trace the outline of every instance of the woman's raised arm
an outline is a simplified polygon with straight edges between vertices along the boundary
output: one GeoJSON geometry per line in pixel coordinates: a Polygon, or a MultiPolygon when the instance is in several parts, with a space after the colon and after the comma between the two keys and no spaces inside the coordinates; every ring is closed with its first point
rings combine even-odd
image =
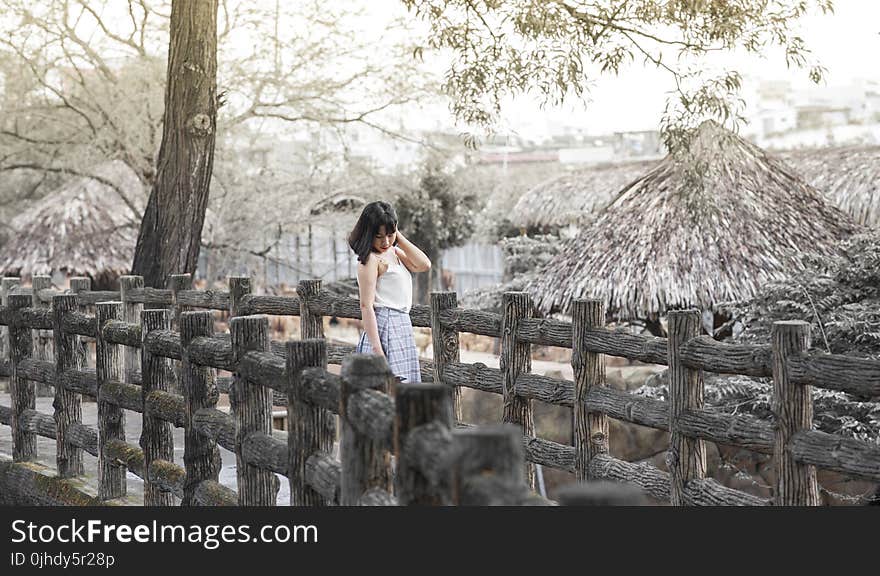
{"type": "Polygon", "coordinates": [[[412,272],[425,272],[431,268],[431,262],[427,255],[406,238],[398,228],[397,233],[398,246],[397,247],[397,255],[407,268],[412,272]]]}

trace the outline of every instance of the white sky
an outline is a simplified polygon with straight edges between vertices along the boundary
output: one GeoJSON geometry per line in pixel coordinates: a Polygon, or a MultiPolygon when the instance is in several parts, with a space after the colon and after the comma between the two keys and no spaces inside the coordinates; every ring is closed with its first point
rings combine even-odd
{"type": "MultiPolygon", "coordinates": [[[[569,107],[535,114],[535,106],[522,101],[513,106],[511,117],[542,119],[553,122],[570,122],[577,119],[593,134],[620,131],[656,129],[662,114],[668,91],[674,87],[668,77],[654,68],[634,63],[617,77],[605,76],[598,79],[590,95],[592,101],[585,111],[582,102],[572,103],[569,107]]],[[[828,71],[826,80],[827,86],[845,86],[855,79],[860,78],[880,80],[880,3],[872,0],[835,0],[835,14],[809,17],[804,20],[801,35],[820,62],[828,71]]],[[[763,58],[754,55],[734,54],[727,56],[723,65],[741,71],[746,82],[762,79],[790,80],[795,88],[812,86],[804,69],[788,69],[781,51],[763,58]]],[[[513,128],[524,133],[529,131],[531,123],[514,122],[513,128]]],[[[714,54],[711,61],[719,61],[714,54]]],[[[746,107],[751,104],[746,97],[746,107]]]]}
{"type": "MultiPolygon", "coordinates": [[[[507,127],[526,136],[546,130],[548,125],[579,124],[594,134],[618,131],[657,129],[668,92],[672,87],[669,76],[637,61],[621,71],[618,77],[604,75],[597,78],[586,110],[583,102],[575,101],[561,108],[541,110],[533,101],[525,97],[509,102],[504,109],[507,127]]],[[[880,2],[873,0],[835,0],[835,13],[828,15],[815,14],[805,17],[799,30],[807,45],[828,71],[826,81],[828,86],[846,86],[856,78],[880,80],[880,67],[877,63],[880,52],[880,2]]],[[[782,52],[778,50],[764,57],[743,54],[711,55],[710,62],[740,71],[747,82],[761,79],[790,80],[795,87],[810,87],[806,69],[787,69],[782,52]]],[[[404,13],[398,0],[369,0],[379,13],[400,10],[404,13]]],[[[450,118],[433,118],[437,123],[452,123],[450,118]]],[[[356,3],[360,0],[345,0],[356,3]]]]}

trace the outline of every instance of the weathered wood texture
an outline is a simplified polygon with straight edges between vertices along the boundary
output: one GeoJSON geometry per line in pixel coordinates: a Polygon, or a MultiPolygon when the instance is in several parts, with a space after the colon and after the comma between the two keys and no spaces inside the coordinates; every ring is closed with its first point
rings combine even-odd
{"type": "MultiPolygon", "coordinates": [[[[71,425],[82,422],[81,396],[61,385],[54,386],[55,396],[53,404],[56,429],[56,460],[58,473],[61,478],[70,478],[84,473],[82,449],[70,444],[68,438],[68,431],[71,425]]],[[[60,295],[53,298],[52,309],[55,317],[54,346],[56,381],[60,383],[62,374],[67,370],[82,370],[84,359],[81,354],[81,345],[79,336],[63,333],[63,317],[69,312],[74,311],[77,305],[75,295],[60,295]]]]}
{"type": "MultiPolygon", "coordinates": [[[[33,343],[33,357],[38,360],[54,362],[54,337],[51,331],[54,327],[54,314],[52,320],[53,326],[40,330],[36,330],[32,333],[33,343]]],[[[32,279],[32,309],[40,309],[51,314],[50,306],[51,300],[45,301],[39,297],[39,291],[51,289],[52,281],[50,276],[34,275],[32,279]]],[[[52,386],[42,383],[37,383],[36,394],[39,397],[55,396],[52,386]]],[[[61,477],[71,477],[66,474],[61,477]]]]}
{"type": "Polygon", "coordinates": [[[253,294],[243,297],[239,305],[240,315],[264,314],[271,315],[299,316],[301,304],[298,297],[286,296],[274,296],[262,295],[258,296],[253,294]]]}
{"type": "Polygon", "coordinates": [[[99,498],[103,500],[120,497],[126,494],[125,468],[106,456],[106,444],[118,441],[125,443],[125,417],[123,409],[118,403],[107,402],[112,395],[107,392],[114,382],[118,383],[122,379],[123,361],[121,346],[109,343],[105,338],[103,328],[106,323],[122,319],[124,305],[120,302],[106,302],[97,304],[96,313],[97,322],[96,339],[96,395],[98,402],[99,457],[99,498]]]}
{"type": "Polygon", "coordinates": [[[857,358],[840,355],[817,353],[792,355],[787,358],[787,369],[789,377],[792,381],[803,385],[814,386],[841,391],[868,398],[880,396],[880,360],[857,358]]]}
{"type": "MultiPolygon", "coordinates": [[[[142,329],[140,325],[132,322],[125,321],[120,319],[107,322],[102,327],[102,334],[106,341],[111,344],[124,345],[128,350],[142,346],[142,329]]],[[[133,366],[135,371],[139,371],[138,367],[129,361],[128,366],[133,366]]]]}
{"type": "MultiPolygon", "coordinates": [[[[152,354],[146,346],[141,346],[141,356],[142,378],[141,390],[144,412],[140,445],[144,454],[145,466],[147,470],[156,459],[173,463],[174,450],[172,424],[162,419],[158,418],[151,407],[150,398],[159,398],[154,393],[168,393],[172,368],[168,359],[152,354]]],[[[154,330],[169,330],[172,315],[166,310],[144,310],[141,315],[142,334],[144,339],[154,330]]],[[[172,494],[164,491],[148,480],[144,486],[144,506],[174,506],[172,494]]],[[[181,413],[186,409],[181,405],[181,413]]]]}
{"type": "Polygon", "coordinates": [[[233,416],[214,408],[204,408],[197,411],[193,416],[193,427],[200,433],[212,439],[224,448],[232,452],[235,452],[236,423],[233,416]]]}
{"type": "Polygon", "coordinates": [[[263,433],[251,433],[244,440],[242,444],[242,458],[247,465],[260,470],[270,475],[271,488],[273,495],[277,493],[280,485],[274,473],[285,475],[288,469],[288,446],[286,441],[263,433]]]}
{"type": "MultiPolygon", "coordinates": [[[[84,368],[88,366],[90,362],[90,357],[89,342],[93,342],[96,332],[96,321],[93,315],[88,314],[90,307],[79,304],[78,297],[75,309],[70,311],[62,317],[62,324],[61,329],[67,332],[67,318],[73,315],[83,316],[91,320],[88,327],[92,329],[86,334],[84,338],[78,338],[78,347],[76,351],[77,359],[77,364],[80,368],[84,368]]],[[[71,277],[69,281],[69,293],[75,295],[87,292],[91,289],[91,279],[87,277],[71,277]]]]}
{"type": "Polygon", "coordinates": [[[846,438],[814,430],[796,432],[788,449],[793,458],[802,464],[811,465],[880,483],[880,445],[850,438],[846,438]]]}
{"type": "Polygon", "coordinates": [[[453,430],[452,436],[453,445],[449,469],[451,488],[451,499],[454,505],[514,505],[525,499],[528,489],[523,477],[524,461],[521,429],[512,423],[453,430]]]}
{"type": "MultiPolygon", "coordinates": [[[[600,300],[585,300],[579,299],[574,302],[572,317],[572,364],[574,379],[574,395],[572,432],[575,455],[575,478],[579,481],[589,480],[589,462],[595,456],[609,453],[609,425],[607,416],[602,412],[589,410],[585,400],[591,390],[605,387],[605,361],[601,354],[587,351],[584,342],[585,334],[591,329],[604,327],[605,321],[604,303],[600,300]]],[[[520,393],[522,388],[517,382],[517,388],[520,393]]]]}
{"type": "Polygon", "coordinates": [[[379,488],[389,492],[392,490],[390,468],[390,459],[384,444],[370,439],[359,433],[347,417],[349,401],[360,390],[378,390],[385,393],[390,389],[393,376],[384,358],[373,355],[354,355],[344,360],[342,367],[342,385],[340,399],[340,413],[342,425],[340,445],[340,460],[342,464],[342,473],[340,495],[340,505],[356,506],[362,494],[371,488],[379,488]]]}
{"type": "Polygon", "coordinates": [[[397,384],[395,399],[396,416],[394,430],[394,450],[397,460],[396,491],[397,499],[401,505],[447,505],[451,503],[448,481],[444,476],[445,469],[444,460],[452,444],[451,428],[454,421],[454,411],[451,389],[438,381],[432,384],[420,383],[413,384],[403,383],[397,384]]]}
{"type": "Polygon", "coordinates": [[[6,460],[0,460],[0,505],[7,506],[86,506],[107,505],[107,502],[101,502],[82,491],[73,481],[56,477],[53,471],[33,462],[17,463],[6,460]]]}
{"type": "MultiPolygon", "coordinates": [[[[121,276],[119,280],[121,297],[123,304],[122,320],[130,324],[139,325],[141,318],[141,312],[144,308],[144,304],[133,301],[130,294],[132,290],[144,289],[144,278],[140,276],[121,276]]],[[[122,350],[123,356],[123,376],[122,381],[126,383],[132,383],[130,374],[134,371],[140,371],[140,353],[135,347],[126,345],[122,350]]],[[[133,339],[138,348],[141,344],[141,335],[137,333],[137,337],[133,339]]]]}
{"type": "MultiPolygon", "coordinates": [[[[271,471],[246,462],[243,453],[243,447],[250,436],[264,436],[270,439],[272,428],[272,403],[271,390],[245,378],[236,370],[233,375],[233,385],[230,403],[236,418],[236,437],[235,448],[237,467],[239,505],[247,506],[275,506],[277,490],[275,476],[271,471]]],[[[232,339],[233,361],[236,366],[247,351],[268,352],[269,346],[269,330],[268,319],[265,315],[232,317],[230,321],[232,339]]],[[[230,290],[233,296],[230,300],[235,301],[236,293],[230,290]]],[[[235,285],[230,281],[230,289],[235,285]]]]}
{"type": "Polygon", "coordinates": [[[341,463],[326,452],[319,452],[311,455],[305,463],[305,480],[307,484],[324,498],[328,505],[338,504],[341,481],[341,463]]]}
{"type": "MultiPolygon", "coordinates": [[[[186,274],[174,274],[169,277],[169,286],[171,294],[171,320],[170,329],[179,332],[180,330],[180,316],[183,312],[192,310],[191,308],[183,305],[179,302],[179,294],[183,291],[192,289],[192,275],[188,273],[186,274]]],[[[169,384],[168,390],[177,394],[183,395],[183,379],[181,373],[181,362],[171,362],[173,379],[169,384]]]]}
{"type": "MultiPolygon", "coordinates": [[[[148,309],[157,309],[169,306],[174,302],[171,289],[163,289],[151,287],[141,287],[133,286],[126,291],[127,301],[133,303],[141,304],[148,309]]],[[[123,298],[120,293],[120,299],[123,298]]]]}
{"type": "Polygon", "coordinates": [[[7,317],[8,296],[15,290],[20,289],[20,278],[16,277],[3,277],[0,281],[0,364],[7,363],[6,367],[0,366],[0,376],[9,376],[11,372],[11,368],[8,364],[9,358],[9,331],[7,317]]]}
{"type": "Polygon", "coordinates": [[[776,474],[776,489],[775,496],[777,505],[814,506],[819,504],[819,497],[815,466],[798,463],[788,448],[796,433],[812,429],[813,410],[810,386],[798,385],[791,381],[787,359],[808,349],[810,342],[810,325],[801,321],[774,322],[772,330],[773,364],[773,393],[772,408],[776,418],[776,437],[774,453],[774,462],[776,474]]]}
{"type": "Polygon", "coordinates": [[[772,351],[769,345],[728,344],[718,342],[709,336],[699,336],[689,340],[680,346],[679,351],[682,364],[690,368],[720,373],[739,374],[760,377],[772,376],[772,351]]]}
{"type": "Polygon", "coordinates": [[[699,335],[701,320],[700,312],[695,310],[677,310],[668,312],[668,359],[670,448],[667,454],[667,466],[670,472],[670,492],[672,504],[676,506],[684,505],[684,488],[690,481],[704,478],[706,473],[706,447],[701,439],[689,437],[677,428],[677,416],[686,411],[698,411],[703,409],[703,379],[701,370],[686,367],[681,362],[679,350],[684,343],[699,335]]]}
{"type": "MultiPolygon", "coordinates": [[[[433,358],[434,362],[433,379],[436,383],[446,383],[445,374],[445,368],[449,363],[460,362],[460,353],[459,332],[442,326],[441,315],[443,311],[457,308],[457,296],[455,292],[432,292],[431,297],[431,326],[433,358]]],[[[461,391],[461,386],[451,385],[453,392],[452,396],[454,421],[462,420],[461,391]]]]}
{"type": "Polygon", "coordinates": [[[9,327],[9,348],[11,371],[10,382],[13,414],[12,423],[13,449],[13,461],[20,462],[35,460],[37,455],[36,435],[32,432],[26,430],[22,425],[21,417],[24,410],[34,410],[36,398],[35,387],[20,371],[21,362],[32,357],[33,343],[31,330],[21,325],[18,313],[31,304],[31,299],[28,295],[12,294],[8,297],[8,308],[13,315],[12,321],[9,327]]]}
{"type": "Polygon", "coordinates": [[[63,319],[63,329],[66,333],[95,338],[97,325],[95,316],[78,311],[74,311],[65,315],[63,319]]]}
{"type": "Polygon", "coordinates": [[[214,369],[194,362],[192,358],[192,345],[195,340],[200,339],[204,340],[213,333],[213,317],[211,312],[205,311],[181,313],[181,325],[180,342],[183,349],[182,368],[186,404],[184,460],[186,474],[181,505],[197,505],[196,491],[200,483],[207,480],[218,481],[221,462],[216,442],[199,433],[193,425],[193,415],[202,408],[214,408],[219,399],[214,380],[214,369]]]}
{"type": "Polygon", "coordinates": [[[229,310],[230,302],[230,296],[228,292],[211,290],[182,290],[177,293],[177,301],[179,305],[193,308],[219,310],[229,310]]]}
{"type": "MultiPolygon", "coordinates": [[[[290,502],[292,506],[318,506],[338,501],[334,494],[331,498],[308,483],[307,463],[312,456],[320,452],[327,453],[331,452],[335,435],[335,417],[319,402],[313,402],[309,394],[309,382],[304,373],[305,368],[319,369],[324,374],[327,366],[327,353],[325,340],[319,339],[306,339],[299,341],[288,341],[287,348],[286,372],[289,384],[287,392],[289,400],[287,408],[290,427],[288,445],[289,468],[286,473],[289,479],[290,493],[290,502]]],[[[339,406],[339,389],[337,385],[331,405],[339,406]]]]}
{"type": "Polygon", "coordinates": [[[233,276],[228,278],[229,296],[229,310],[230,317],[244,316],[250,314],[243,314],[242,309],[242,300],[246,297],[251,294],[252,290],[251,285],[251,279],[248,277],[233,276]]]}
{"type": "Polygon", "coordinates": [[[323,316],[319,313],[312,311],[316,307],[312,305],[316,300],[321,291],[321,280],[301,280],[297,287],[297,292],[300,302],[301,336],[302,340],[320,338],[324,338],[323,320],[323,316]]]}
{"type": "MultiPolygon", "coordinates": [[[[506,292],[502,298],[502,326],[500,368],[502,375],[503,400],[502,405],[502,422],[518,425],[525,436],[534,436],[534,425],[531,400],[517,395],[515,386],[518,376],[531,372],[531,352],[530,343],[518,339],[518,327],[522,319],[530,318],[534,312],[530,296],[524,292],[506,292]]],[[[528,463],[525,468],[527,481],[530,488],[535,489],[535,467],[528,463]]]]}
{"type": "Polygon", "coordinates": [[[592,477],[628,483],[638,486],[647,494],[661,501],[670,501],[670,482],[668,474],[659,470],[648,463],[631,463],[619,460],[607,455],[602,455],[593,459],[590,464],[592,477]]]}

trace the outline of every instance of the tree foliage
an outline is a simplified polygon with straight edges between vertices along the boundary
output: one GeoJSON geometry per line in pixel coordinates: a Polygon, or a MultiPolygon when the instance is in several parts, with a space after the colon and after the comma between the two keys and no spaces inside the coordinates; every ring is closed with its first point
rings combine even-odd
{"type": "Polygon", "coordinates": [[[604,0],[527,0],[516,2],[497,0],[402,0],[413,11],[431,24],[427,46],[451,52],[454,59],[445,77],[445,89],[453,96],[452,110],[458,118],[474,125],[491,126],[496,120],[504,96],[529,92],[541,96],[544,102],[558,104],[567,96],[584,97],[594,79],[603,74],[617,74],[630,61],[642,60],[667,72],[675,82],[675,92],[670,98],[661,124],[668,149],[676,150],[687,141],[688,133],[707,117],[736,124],[741,104],[736,100],[742,76],[735,70],[724,71],[716,76],[707,75],[700,58],[712,52],[741,50],[760,55],[773,47],[780,47],[789,66],[806,67],[812,80],[820,80],[824,69],[812,60],[810,53],[794,26],[810,9],[831,12],[831,0],[604,0]]]}
{"type": "Polygon", "coordinates": [[[428,162],[420,175],[418,186],[397,198],[395,206],[399,218],[401,229],[407,237],[429,255],[439,255],[441,250],[463,244],[472,234],[477,199],[476,195],[470,192],[461,193],[453,187],[453,179],[436,164],[428,162]]]}
{"type": "Polygon", "coordinates": [[[855,236],[846,242],[841,254],[834,258],[816,259],[808,269],[794,272],[787,281],[769,284],[753,301],[730,305],[731,314],[743,329],[736,331],[736,338],[749,342],[769,343],[773,321],[802,320],[811,323],[812,348],[827,352],[880,358],[880,233],[869,232],[855,236]]]}
{"type": "MultiPolygon", "coordinates": [[[[22,203],[49,193],[71,174],[98,177],[90,168],[108,159],[120,159],[134,169],[147,191],[154,183],[161,136],[171,0],[59,0],[37,3],[20,0],[0,0],[0,173],[0,208],[11,214],[22,203]]],[[[238,159],[243,147],[271,148],[281,140],[305,143],[304,160],[284,165],[284,191],[255,186],[253,181],[227,179],[223,199],[240,205],[245,198],[268,207],[279,194],[286,193],[285,202],[303,204],[316,191],[315,183],[347,171],[346,150],[349,127],[366,127],[394,138],[407,138],[393,118],[398,107],[428,95],[431,81],[411,56],[412,49],[401,32],[409,24],[396,20],[381,31],[386,40],[377,42],[378,31],[364,34],[362,14],[349,5],[317,2],[249,2],[241,0],[218,0],[218,66],[217,159],[214,168],[222,177],[242,168],[238,159]]],[[[144,216],[132,202],[132,227],[144,216]]],[[[238,213],[218,208],[220,212],[238,218],[238,213]]],[[[277,178],[264,180],[267,185],[277,184],[277,178]]]]}
{"type": "Polygon", "coordinates": [[[427,298],[433,284],[432,279],[436,274],[435,269],[439,269],[439,258],[443,249],[463,244],[473,233],[474,222],[478,204],[477,196],[471,192],[458,189],[454,186],[452,177],[446,173],[437,161],[429,160],[425,164],[419,177],[418,185],[398,196],[394,204],[399,220],[399,225],[402,232],[431,259],[433,266],[427,275],[417,275],[416,280],[416,298],[419,302],[427,303],[427,298]]]}

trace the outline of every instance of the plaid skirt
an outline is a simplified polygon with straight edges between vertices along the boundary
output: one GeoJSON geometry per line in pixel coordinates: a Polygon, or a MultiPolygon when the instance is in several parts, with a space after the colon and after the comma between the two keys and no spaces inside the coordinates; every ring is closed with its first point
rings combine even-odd
{"type": "MultiPolygon", "coordinates": [[[[413,330],[409,314],[404,312],[384,307],[375,307],[379,339],[392,373],[403,382],[421,382],[420,369],[417,350],[414,339],[413,330]]],[[[374,351],[364,331],[360,337],[357,347],[356,353],[370,354],[374,351]]]]}

